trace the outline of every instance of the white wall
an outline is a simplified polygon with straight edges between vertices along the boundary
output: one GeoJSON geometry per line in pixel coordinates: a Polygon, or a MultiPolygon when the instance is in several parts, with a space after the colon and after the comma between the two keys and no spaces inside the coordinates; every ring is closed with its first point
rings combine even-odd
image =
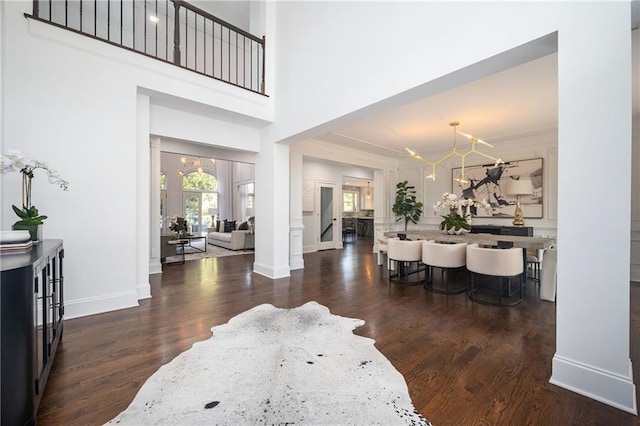
{"type": "MultiPolygon", "coordinates": [[[[289,275],[289,148],[273,141],[299,141],[348,122],[548,53],[547,39],[513,50],[509,50],[557,31],[559,43],[558,231],[558,350],[554,363],[554,382],[625,410],[635,412],[635,394],[629,360],[629,259],[631,164],[618,161],[631,156],[629,4],[625,2],[459,3],[401,2],[273,2],[266,5],[268,98],[252,94],[43,24],[22,18],[31,2],[3,2],[2,148],[18,147],[57,167],[71,183],[70,192],[62,193],[37,177],[34,182],[34,203],[49,215],[44,235],[65,238],[67,317],[137,305],[137,264],[144,247],[122,244],[122,234],[132,235],[131,226],[148,226],[149,210],[138,199],[143,190],[135,185],[138,167],[149,163],[136,131],[146,125],[138,116],[138,92],[148,96],[151,103],[194,114],[201,105],[214,106],[220,119],[256,129],[278,117],[276,125],[265,127],[256,150],[256,210],[261,210],[256,237],[256,270],[272,278],[289,275]],[[588,181],[603,163],[617,166],[589,188],[589,198],[573,190],[576,182],[588,181]],[[602,227],[590,213],[595,202],[620,207],[606,211],[614,226],[602,227]],[[617,257],[611,260],[610,247],[616,247],[617,257]]],[[[2,226],[11,222],[10,203],[20,198],[17,176],[3,176],[2,226]]],[[[242,142],[221,141],[219,145],[233,147],[242,142]]],[[[387,169],[389,183],[396,177],[387,169]]]]}
{"type": "MultiPolygon", "coordinates": [[[[460,85],[468,81],[547,54],[555,49],[555,37],[543,37],[557,32],[559,64],[558,204],[557,214],[559,248],[558,255],[557,351],[553,364],[553,383],[636,414],[636,401],[629,356],[629,296],[631,163],[618,160],[631,157],[631,10],[628,2],[541,2],[533,3],[511,2],[425,3],[411,2],[277,2],[278,79],[288,83],[275,88],[277,121],[264,135],[271,140],[295,142],[369,116],[378,111],[460,85]],[[592,214],[594,203],[618,207],[606,211],[611,226],[601,227],[600,215],[592,214]],[[616,164],[612,173],[602,173],[594,183],[592,174],[604,164],[616,164]],[[587,194],[575,186],[591,181],[587,194]],[[607,104],[606,114],[598,114],[596,110],[607,104]],[[616,248],[615,261],[611,259],[611,246],[616,248]]],[[[417,177],[420,171],[405,171],[417,177]]]]}
{"type": "MultiPolygon", "coordinates": [[[[499,157],[507,162],[537,158],[541,158],[543,162],[543,219],[525,218],[525,225],[534,227],[534,235],[557,235],[557,130],[543,132],[533,135],[529,134],[519,137],[511,136],[509,140],[493,144],[494,148],[483,148],[482,152],[499,157]]],[[[398,182],[406,179],[417,188],[424,204],[423,215],[419,225],[436,228],[442,219],[440,215],[446,213],[441,211],[434,212],[433,207],[437,201],[441,201],[443,192],[452,192],[452,168],[457,168],[462,165],[459,159],[448,160],[438,166],[436,181],[424,177],[431,174],[431,167],[410,158],[401,163],[398,173],[398,182]]],[[[511,226],[514,218],[495,218],[479,217],[473,219],[473,223],[511,226]]],[[[465,161],[465,167],[487,163],[485,158],[471,154],[465,161]]],[[[431,160],[435,160],[449,153],[451,149],[434,151],[424,156],[431,160]]],[[[466,144],[458,147],[461,152],[465,152],[466,144]]],[[[395,186],[391,193],[395,194],[395,186]]]]}
{"type": "MultiPolygon", "coordinates": [[[[22,14],[30,12],[31,1],[3,2],[2,29],[12,43],[3,43],[3,73],[2,150],[17,148],[57,168],[70,182],[69,192],[62,192],[46,182],[46,176],[34,178],[33,201],[49,218],[45,224],[45,238],[63,238],[66,250],[65,285],[66,317],[70,318],[137,305],[145,283],[138,283],[139,277],[148,275],[138,266],[140,257],[147,259],[141,268],[148,268],[149,249],[147,237],[135,245],[122,243],[123,235],[139,235],[135,230],[149,225],[149,201],[139,200],[138,170],[148,169],[148,148],[138,150],[139,140],[137,133],[139,127],[150,129],[150,117],[138,117],[138,92],[165,108],[155,110],[163,115],[163,123],[154,124],[159,135],[165,132],[173,137],[200,143],[253,150],[258,148],[256,128],[273,119],[272,100],[66,31],[24,18],[22,14]],[[201,113],[215,108],[217,120],[210,120],[201,113]],[[236,138],[216,138],[221,127],[226,127],[224,135],[237,134],[236,138]],[[166,109],[177,106],[182,113],[177,115],[165,114],[166,109]],[[220,126],[221,115],[228,126],[220,126]]],[[[10,205],[20,199],[19,175],[2,176],[2,229],[6,229],[15,221],[10,205]]]]}

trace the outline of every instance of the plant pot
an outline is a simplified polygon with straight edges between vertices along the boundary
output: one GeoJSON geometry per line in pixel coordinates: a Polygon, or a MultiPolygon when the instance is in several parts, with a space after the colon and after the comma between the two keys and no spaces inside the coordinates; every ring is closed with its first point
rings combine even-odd
{"type": "Polygon", "coordinates": [[[461,228],[457,230],[453,227],[449,228],[445,228],[443,231],[444,233],[452,235],[459,235],[464,233],[468,233],[471,231],[464,228],[461,228]]]}
{"type": "Polygon", "coordinates": [[[25,230],[29,231],[32,241],[42,241],[42,232],[43,227],[42,224],[17,224],[17,223],[12,226],[12,230],[25,230]]]}

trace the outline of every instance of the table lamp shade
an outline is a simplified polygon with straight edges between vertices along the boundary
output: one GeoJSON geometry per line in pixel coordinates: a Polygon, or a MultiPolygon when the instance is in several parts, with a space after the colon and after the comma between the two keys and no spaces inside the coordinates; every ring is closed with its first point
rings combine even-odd
{"type": "Polygon", "coordinates": [[[523,179],[525,178],[516,180],[512,179],[508,180],[505,186],[505,193],[509,195],[516,195],[516,209],[515,207],[513,226],[524,226],[524,221],[520,201],[520,195],[529,195],[533,193],[533,186],[530,179],[523,179]]]}
{"type": "Polygon", "coordinates": [[[218,211],[217,208],[209,208],[208,211],[209,215],[217,215],[218,211]]]}
{"type": "Polygon", "coordinates": [[[505,188],[505,193],[509,195],[529,195],[533,193],[533,187],[530,179],[519,179],[517,180],[511,179],[506,182],[505,188]]]}

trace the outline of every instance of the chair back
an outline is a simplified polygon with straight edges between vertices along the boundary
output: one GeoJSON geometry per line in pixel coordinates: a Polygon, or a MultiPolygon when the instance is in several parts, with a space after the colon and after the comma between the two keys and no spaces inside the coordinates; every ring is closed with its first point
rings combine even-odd
{"type": "Polygon", "coordinates": [[[401,240],[396,237],[387,239],[388,251],[387,250],[389,260],[402,261],[420,261],[422,258],[422,241],[417,241],[401,240]]]}
{"type": "Polygon", "coordinates": [[[385,236],[383,231],[376,231],[376,239],[378,250],[383,251],[387,251],[388,249],[388,241],[389,237],[385,236]]]}
{"type": "Polygon", "coordinates": [[[512,277],[523,273],[523,254],[521,248],[498,249],[478,247],[478,244],[469,244],[467,247],[466,264],[469,271],[485,275],[507,277],[512,277]]]}
{"type": "Polygon", "coordinates": [[[445,244],[440,244],[433,241],[422,241],[422,262],[427,265],[443,268],[458,268],[466,265],[467,243],[445,244]]]}

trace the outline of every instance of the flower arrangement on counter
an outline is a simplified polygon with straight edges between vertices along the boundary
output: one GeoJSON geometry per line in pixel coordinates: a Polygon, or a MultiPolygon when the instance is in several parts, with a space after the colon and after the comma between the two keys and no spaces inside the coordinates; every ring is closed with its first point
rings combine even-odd
{"type": "Polygon", "coordinates": [[[171,223],[169,229],[176,233],[176,237],[179,238],[188,233],[188,228],[186,220],[184,218],[176,216],[172,216],[171,219],[171,223]]]}
{"type": "Polygon", "coordinates": [[[53,169],[44,162],[32,159],[15,150],[10,150],[5,154],[0,157],[0,174],[6,174],[12,172],[20,172],[22,175],[22,208],[12,205],[13,210],[20,219],[13,226],[14,229],[29,229],[32,234],[32,239],[35,239],[32,228],[43,223],[47,216],[41,215],[36,207],[32,203],[32,180],[37,169],[41,169],[47,173],[49,183],[58,185],[62,190],[67,191],[69,184],[55,169],[53,169]]]}
{"type": "Polygon", "coordinates": [[[434,213],[443,208],[449,209],[449,214],[442,216],[444,220],[440,224],[439,229],[449,233],[456,233],[469,232],[471,229],[471,207],[483,207],[487,212],[491,212],[491,207],[485,198],[481,202],[466,198],[459,198],[456,194],[445,192],[442,197],[442,201],[438,201],[433,207],[434,213]]]}

